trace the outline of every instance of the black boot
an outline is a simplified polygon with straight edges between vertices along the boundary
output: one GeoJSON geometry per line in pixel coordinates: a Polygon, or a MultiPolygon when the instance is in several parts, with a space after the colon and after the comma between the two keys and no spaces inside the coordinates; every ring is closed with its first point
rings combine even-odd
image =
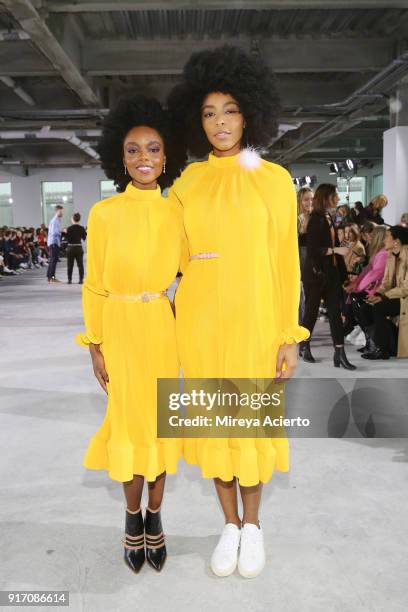
{"type": "Polygon", "coordinates": [[[374,329],[374,326],[364,327],[363,328],[360,324],[365,335],[366,342],[365,346],[358,349],[356,350],[361,353],[372,352],[377,348],[372,337],[374,329]]]}
{"type": "Polygon", "coordinates": [[[310,341],[304,341],[300,343],[300,354],[305,362],[314,363],[315,363],[315,360],[311,352],[310,347],[310,341]]]}
{"type": "Polygon", "coordinates": [[[374,351],[365,353],[362,354],[361,357],[371,360],[387,360],[391,357],[390,356],[389,352],[382,349],[376,347],[374,351]]]}
{"type": "Polygon", "coordinates": [[[154,511],[153,511],[146,507],[145,523],[146,555],[148,563],[157,571],[161,571],[166,559],[167,554],[161,520],[160,508],[154,511]]]}
{"type": "Polygon", "coordinates": [[[362,353],[362,355],[373,352],[377,349],[377,347],[371,337],[368,337],[365,346],[359,349],[358,348],[358,352],[362,353]]]}
{"type": "Polygon", "coordinates": [[[333,359],[334,365],[335,367],[339,367],[341,366],[348,370],[355,370],[356,368],[357,367],[349,362],[345,353],[344,346],[341,347],[335,347],[335,351],[333,359]]]}
{"type": "Polygon", "coordinates": [[[126,511],[126,517],[125,536],[123,540],[124,546],[124,559],[129,568],[136,573],[139,572],[145,560],[144,522],[141,510],[140,508],[139,511],[135,512],[126,511]]]}

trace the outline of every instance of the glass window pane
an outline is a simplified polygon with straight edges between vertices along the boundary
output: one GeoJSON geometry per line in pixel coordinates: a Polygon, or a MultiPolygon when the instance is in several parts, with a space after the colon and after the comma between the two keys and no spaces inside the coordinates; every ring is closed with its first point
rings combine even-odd
{"type": "Polygon", "coordinates": [[[13,219],[13,202],[11,190],[11,183],[10,182],[6,183],[0,183],[0,227],[4,226],[13,227],[14,220],[13,219]]]}
{"type": "Polygon", "coordinates": [[[375,175],[373,178],[373,187],[372,192],[373,190],[372,196],[375,197],[375,196],[383,193],[383,176],[384,175],[380,174],[379,175],[375,175]]]}
{"type": "Polygon", "coordinates": [[[114,182],[110,180],[101,180],[100,183],[100,195],[101,199],[104,199],[118,194],[114,185],[114,182]]]}
{"type": "Polygon", "coordinates": [[[65,228],[71,225],[71,218],[73,214],[73,201],[72,182],[68,181],[42,182],[42,199],[43,221],[48,227],[49,221],[55,216],[55,205],[60,203],[64,208],[64,213],[62,219],[62,227],[65,228]]]}
{"type": "Polygon", "coordinates": [[[339,205],[346,204],[353,206],[356,201],[361,201],[364,205],[366,194],[366,177],[354,177],[350,179],[342,177],[337,177],[337,186],[340,199],[339,205]]]}

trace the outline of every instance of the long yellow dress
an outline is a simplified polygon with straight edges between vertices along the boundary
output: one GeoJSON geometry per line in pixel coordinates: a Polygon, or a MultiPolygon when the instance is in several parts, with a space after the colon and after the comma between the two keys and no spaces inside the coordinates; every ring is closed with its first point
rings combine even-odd
{"type": "MultiPolygon", "coordinates": [[[[220,158],[210,154],[207,161],[191,164],[169,190],[169,197],[183,209],[184,227],[190,256],[200,253],[218,253],[219,258],[193,259],[189,261],[176,294],[176,324],[178,348],[183,375],[188,378],[273,378],[276,373],[277,352],[280,344],[298,342],[309,337],[309,331],[298,325],[298,310],[300,294],[300,275],[297,239],[297,217],[296,194],[291,177],[283,167],[260,159],[257,169],[248,169],[241,164],[241,154],[220,158]]],[[[252,486],[270,479],[274,470],[289,471],[289,447],[287,438],[197,438],[184,440],[184,457],[187,463],[198,464],[204,477],[217,477],[229,482],[235,475],[243,486],[252,486]]]]}
{"type": "Polygon", "coordinates": [[[91,440],[84,459],[84,466],[90,469],[105,469],[113,480],[125,482],[131,480],[134,474],[143,475],[149,481],[154,481],[161,472],[175,473],[182,450],[181,441],[176,439],[157,439],[156,406],[156,383],[158,377],[179,377],[179,364],[176,347],[175,322],[169,299],[165,296],[147,301],[133,298],[144,292],[159,293],[167,289],[178,273],[180,258],[180,225],[171,202],[162,196],[159,186],[154,190],[139,190],[129,183],[125,192],[93,204],[88,221],[88,242],[87,273],[83,288],[83,308],[86,333],[76,335],[77,344],[88,347],[89,343],[100,344],[109,378],[106,415],[99,429],[91,440]]]}

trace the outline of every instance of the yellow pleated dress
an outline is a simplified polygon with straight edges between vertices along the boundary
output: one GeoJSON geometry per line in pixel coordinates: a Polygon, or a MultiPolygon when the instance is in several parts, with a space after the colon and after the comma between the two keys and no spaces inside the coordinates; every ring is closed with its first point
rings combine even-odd
{"type": "MultiPolygon", "coordinates": [[[[281,166],[259,159],[257,168],[243,167],[241,154],[220,158],[210,154],[207,161],[192,163],[175,182],[169,192],[169,196],[181,210],[189,256],[201,253],[218,253],[218,258],[192,259],[184,269],[184,274],[176,294],[176,322],[178,349],[183,375],[188,378],[273,378],[276,373],[277,354],[280,344],[298,342],[309,337],[309,331],[298,325],[298,310],[300,295],[300,274],[297,238],[297,215],[296,194],[290,174],[281,166]]],[[[184,457],[187,463],[199,465],[203,476],[208,478],[219,477],[226,482],[237,476],[242,486],[252,486],[270,479],[274,470],[289,471],[289,447],[287,438],[260,438],[189,438],[184,440],[184,457]]]]}
{"type": "Polygon", "coordinates": [[[107,470],[111,479],[123,482],[131,480],[134,474],[142,475],[149,481],[154,481],[161,472],[175,473],[182,453],[182,442],[177,439],[157,439],[156,402],[157,377],[179,377],[179,364],[176,347],[175,321],[169,300],[165,296],[147,301],[134,298],[145,292],[158,293],[165,291],[173,281],[179,268],[180,256],[180,225],[171,202],[161,196],[160,188],[153,190],[139,190],[129,183],[124,192],[94,204],[88,219],[87,271],[82,293],[85,333],[76,334],[76,342],[87,348],[90,342],[100,344],[109,378],[106,415],[99,429],[92,438],[84,458],[84,466],[90,469],[107,470]]]}

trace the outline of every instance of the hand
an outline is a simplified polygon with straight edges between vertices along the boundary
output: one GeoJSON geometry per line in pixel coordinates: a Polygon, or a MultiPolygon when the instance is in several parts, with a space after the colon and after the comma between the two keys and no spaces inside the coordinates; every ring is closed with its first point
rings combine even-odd
{"type": "Polygon", "coordinates": [[[370,304],[374,304],[378,303],[382,301],[382,299],[380,296],[376,295],[372,295],[367,297],[366,302],[370,304]]]}
{"type": "Polygon", "coordinates": [[[355,284],[354,282],[350,282],[350,283],[344,286],[343,287],[345,292],[347,293],[351,293],[355,291],[355,284]]]}
{"type": "Polygon", "coordinates": [[[104,358],[102,353],[98,345],[90,344],[89,347],[92,360],[92,363],[95,376],[106,394],[108,394],[107,383],[109,382],[109,378],[105,368],[104,358]]]}
{"type": "Polygon", "coordinates": [[[334,247],[333,252],[334,250],[334,253],[344,256],[346,256],[350,250],[349,247],[344,247],[334,247]]]}
{"type": "Polygon", "coordinates": [[[284,344],[279,347],[277,358],[276,370],[276,374],[275,379],[288,379],[292,377],[295,369],[297,365],[297,347],[296,342],[292,344],[284,344]],[[282,370],[284,364],[286,369],[282,370]]]}

